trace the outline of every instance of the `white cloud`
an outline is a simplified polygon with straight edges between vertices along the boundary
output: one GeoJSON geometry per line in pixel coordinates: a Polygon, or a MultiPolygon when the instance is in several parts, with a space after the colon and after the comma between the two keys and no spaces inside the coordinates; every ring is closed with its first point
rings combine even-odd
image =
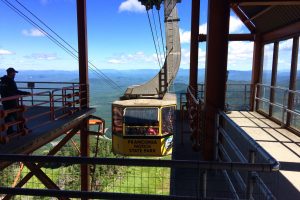
{"type": "Polygon", "coordinates": [[[230,16],[230,25],[229,32],[232,33],[241,33],[243,25],[242,21],[238,18],[233,16],[230,16]]]}
{"type": "Polygon", "coordinates": [[[123,1],[119,7],[119,12],[127,11],[130,12],[134,12],[138,13],[145,12],[145,7],[142,5],[140,4],[142,3],[137,0],[126,0],[124,3],[123,1]]]}
{"type": "Polygon", "coordinates": [[[113,64],[119,64],[123,63],[122,60],[115,59],[111,59],[107,61],[108,63],[113,64]]]}
{"type": "Polygon", "coordinates": [[[15,54],[15,53],[8,50],[2,49],[0,49],[0,55],[10,55],[15,54]]]}
{"type": "MultiPolygon", "coordinates": [[[[190,50],[185,48],[182,48],[181,53],[181,68],[189,68],[190,66],[190,50]]],[[[200,48],[199,47],[198,54],[198,68],[204,68],[205,66],[205,60],[206,52],[200,48]]]]}
{"type": "Polygon", "coordinates": [[[179,29],[180,37],[181,44],[182,43],[190,43],[190,39],[191,33],[190,31],[184,31],[183,29],[179,29]]]}
{"type": "Polygon", "coordinates": [[[51,53],[36,53],[34,54],[33,54],[29,56],[25,56],[25,58],[29,58],[39,60],[45,60],[49,61],[52,60],[56,60],[58,59],[56,55],[57,54],[51,53]]]}
{"type": "MultiPolygon", "coordinates": [[[[118,54],[108,58],[106,61],[106,65],[108,64],[112,66],[110,67],[117,67],[120,69],[128,69],[128,67],[134,69],[143,69],[147,68],[152,69],[159,69],[159,65],[158,63],[156,54],[145,54],[144,52],[140,51],[138,51],[138,52],[126,54],[118,54]]],[[[163,58],[163,55],[160,56],[163,58]]]]}
{"type": "Polygon", "coordinates": [[[228,69],[243,70],[251,70],[252,65],[253,51],[253,42],[234,41],[229,43],[228,54],[228,69]]]}
{"type": "Polygon", "coordinates": [[[286,50],[291,51],[292,49],[293,43],[293,39],[290,39],[286,40],[279,42],[279,51],[288,51],[286,50]]]}
{"type": "MultiPolygon", "coordinates": [[[[243,24],[238,17],[230,16],[230,28],[229,32],[232,33],[241,33],[242,31],[243,24]]],[[[186,31],[182,29],[179,30],[180,34],[181,43],[190,43],[190,39],[191,31],[186,31]]],[[[199,33],[202,34],[207,34],[207,23],[206,23],[199,25],[199,33]]]]}
{"type": "Polygon", "coordinates": [[[207,23],[200,25],[199,28],[199,33],[202,34],[206,34],[207,32],[207,23]]]}
{"type": "MultiPolygon", "coordinates": [[[[233,70],[251,70],[252,66],[253,46],[253,42],[234,41],[229,43],[228,54],[228,69],[233,70]]],[[[182,48],[181,67],[184,68],[189,68],[190,66],[190,50],[185,48],[182,48]]],[[[198,67],[200,68],[204,68],[205,66],[206,55],[205,48],[204,46],[200,47],[198,53],[198,67]]]]}
{"type": "Polygon", "coordinates": [[[29,30],[24,29],[23,31],[22,29],[22,34],[26,36],[35,37],[44,37],[45,35],[44,33],[37,29],[33,28],[29,30]]]}
{"type": "MultiPolygon", "coordinates": [[[[242,31],[243,24],[239,18],[232,16],[230,16],[230,20],[229,31],[231,33],[241,33],[242,31]]],[[[205,24],[200,25],[199,30],[200,33],[203,34],[207,34],[207,23],[203,23],[205,24]]]]}

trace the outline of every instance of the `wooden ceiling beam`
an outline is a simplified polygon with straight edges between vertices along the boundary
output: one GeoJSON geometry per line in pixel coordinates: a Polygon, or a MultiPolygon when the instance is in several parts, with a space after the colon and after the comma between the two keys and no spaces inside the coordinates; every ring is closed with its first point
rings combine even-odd
{"type": "Polygon", "coordinates": [[[270,6],[268,7],[260,12],[259,12],[253,16],[249,19],[245,21],[245,23],[249,21],[251,21],[266,13],[274,7],[275,6],[270,6]]]}
{"type": "Polygon", "coordinates": [[[255,27],[255,26],[249,19],[246,15],[237,4],[233,4],[231,7],[232,9],[235,13],[245,25],[250,31],[251,33],[255,33],[256,28],[255,27]]]}
{"type": "Polygon", "coordinates": [[[289,25],[279,29],[275,30],[271,32],[266,33],[262,35],[262,39],[263,43],[268,43],[281,40],[287,39],[295,36],[299,36],[300,32],[300,22],[296,22],[296,23],[289,25]]]}
{"type": "Polygon", "coordinates": [[[241,6],[264,6],[281,5],[300,5],[300,1],[298,0],[230,0],[231,4],[233,4],[241,6]]]}

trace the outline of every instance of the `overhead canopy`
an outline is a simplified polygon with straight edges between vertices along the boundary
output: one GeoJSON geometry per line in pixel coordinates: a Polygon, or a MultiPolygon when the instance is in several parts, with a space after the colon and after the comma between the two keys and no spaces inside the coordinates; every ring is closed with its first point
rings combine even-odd
{"type": "Polygon", "coordinates": [[[279,1],[275,2],[270,1],[266,3],[255,2],[235,1],[240,3],[232,3],[232,8],[237,15],[249,29],[253,33],[265,33],[270,32],[275,30],[295,23],[300,20],[300,7],[299,2],[292,2],[288,3],[283,1],[280,3],[279,1]]]}

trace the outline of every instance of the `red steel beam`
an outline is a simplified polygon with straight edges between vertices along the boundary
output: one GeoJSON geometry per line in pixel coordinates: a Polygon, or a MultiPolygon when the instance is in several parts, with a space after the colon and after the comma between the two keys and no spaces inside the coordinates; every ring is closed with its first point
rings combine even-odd
{"type": "Polygon", "coordinates": [[[207,44],[205,84],[206,88],[205,93],[205,123],[204,160],[214,160],[214,148],[215,144],[214,139],[216,135],[217,129],[216,125],[218,110],[224,111],[225,99],[226,81],[227,67],[228,45],[229,24],[230,16],[230,5],[228,0],[208,0],[208,39],[207,44]]]}
{"type": "Polygon", "coordinates": [[[262,65],[263,51],[263,47],[261,37],[261,35],[257,35],[255,36],[254,47],[253,55],[252,70],[251,86],[250,101],[250,110],[253,111],[254,111],[255,107],[254,108],[255,102],[255,87],[257,83],[260,83],[260,79],[262,71],[262,65]]]}
{"type": "MultiPolygon", "coordinates": [[[[70,140],[78,131],[80,126],[78,126],[78,127],[74,129],[65,136],[53,149],[51,149],[47,155],[54,155],[70,140]]],[[[23,177],[15,187],[19,187],[20,188],[28,182],[34,174],[33,172],[29,172],[25,177],[23,177]]],[[[9,200],[13,195],[8,194],[2,199],[5,200],[9,200]]],[[[39,168],[43,166],[43,164],[39,164],[37,165],[39,168]]]]}
{"type": "MultiPolygon", "coordinates": [[[[299,36],[293,38],[293,45],[292,52],[291,65],[290,78],[289,89],[292,90],[296,90],[297,70],[298,61],[299,43],[299,36]]],[[[293,110],[294,106],[294,94],[290,93],[288,99],[288,109],[293,110]]],[[[286,121],[287,126],[290,126],[291,118],[292,116],[290,112],[288,112],[287,115],[287,123],[286,121]]]]}
{"type": "MultiPolygon", "coordinates": [[[[79,76],[80,84],[84,84],[86,93],[83,94],[83,101],[81,101],[81,106],[85,107],[89,107],[88,102],[88,61],[87,38],[87,31],[86,8],[86,0],[77,0],[77,12],[78,34],[78,38],[79,60],[79,76]]],[[[89,157],[89,144],[88,131],[87,133],[88,127],[88,121],[84,120],[83,126],[81,127],[80,134],[80,144],[81,156],[85,157],[89,157]]],[[[88,165],[84,164],[81,167],[81,191],[88,191],[90,187],[89,186],[89,170],[88,165]]]]}
{"type": "MultiPolygon", "coordinates": [[[[255,34],[229,34],[228,39],[230,41],[254,41],[255,39],[255,34]]],[[[205,42],[207,39],[207,35],[205,34],[199,34],[198,40],[200,41],[198,42],[205,42]]]]}
{"type": "Polygon", "coordinates": [[[198,84],[198,52],[199,44],[198,40],[199,32],[199,24],[200,18],[199,20],[200,14],[200,0],[192,0],[191,29],[191,37],[190,56],[190,77],[189,84],[193,89],[192,91],[194,96],[197,98],[198,84]]]}
{"type": "Polygon", "coordinates": [[[241,9],[238,5],[234,4],[231,7],[232,9],[235,13],[240,19],[244,24],[250,31],[251,33],[255,33],[256,29],[255,26],[248,17],[241,9]]]}
{"type": "MultiPolygon", "coordinates": [[[[277,78],[278,59],[279,47],[279,42],[275,42],[274,44],[273,55],[272,72],[271,82],[271,86],[276,86],[277,78]]],[[[274,103],[275,97],[275,92],[274,88],[271,88],[270,91],[270,102],[273,103],[274,103]]],[[[270,103],[269,110],[269,116],[272,117],[273,113],[273,107],[270,103]]]]}
{"type": "MultiPolygon", "coordinates": [[[[25,162],[26,163],[24,163],[29,170],[34,173],[35,176],[49,189],[60,190],[58,186],[42,171],[39,167],[34,164],[25,162]]],[[[60,197],[58,198],[61,200],[66,200],[70,198],[60,197]]]]}
{"type": "MultiPolygon", "coordinates": [[[[84,88],[85,89],[82,90],[87,91],[88,87],[87,88],[88,82],[88,58],[87,37],[87,30],[86,9],[86,0],[77,0],[77,21],[78,37],[79,67],[79,80],[80,84],[82,84],[84,88]]],[[[86,92],[82,94],[82,102],[80,102],[83,107],[88,107],[88,92],[86,92]]]]}
{"type": "MultiPolygon", "coordinates": [[[[88,125],[88,120],[84,120],[86,121],[83,124],[83,125],[80,130],[80,148],[81,156],[84,157],[89,157],[89,144],[88,125]]],[[[81,190],[84,191],[89,191],[90,186],[89,185],[90,181],[89,174],[89,168],[87,164],[81,164],[81,190]]]]}
{"type": "Polygon", "coordinates": [[[262,35],[262,39],[264,43],[269,43],[273,42],[290,38],[295,36],[299,36],[300,30],[300,23],[299,21],[297,22],[292,24],[284,27],[262,35]]]}
{"type": "Polygon", "coordinates": [[[261,6],[278,5],[300,5],[300,4],[299,0],[230,0],[230,3],[235,4],[237,4],[243,6],[261,6]]]}

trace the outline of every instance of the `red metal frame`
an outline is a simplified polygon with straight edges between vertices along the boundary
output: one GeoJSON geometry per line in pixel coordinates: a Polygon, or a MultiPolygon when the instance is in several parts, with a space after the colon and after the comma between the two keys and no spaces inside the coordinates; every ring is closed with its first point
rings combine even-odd
{"type": "Polygon", "coordinates": [[[243,6],[260,6],[277,5],[298,5],[300,4],[299,0],[230,0],[230,3],[235,4],[237,4],[243,6]]]}
{"type": "MultiPolygon", "coordinates": [[[[88,59],[87,36],[87,31],[86,8],[86,0],[77,0],[77,16],[78,36],[78,40],[79,62],[79,79],[82,86],[86,92],[81,94],[82,101],[80,103],[82,108],[89,107],[88,96],[89,98],[88,91],[88,59]]],[[[80,131],[80,146],[81,156],[88,157],[89,155],[89,141],[87,127],[88,129],[88,122],[86,119],[80,131]]],[[[81,165],[81,191],[88,191],[90,187],[89,186],[89,170],[88,165],[81,165]]],[[[81,199],[86,199],[85,197],[81,199]]]]}
{"type": "MultiPolygon", "coordinates": [[[[299,36],[293,38],[293,45],[292,52],[291,65],[290,78],[289,89],[292,90],[296,90],[297,72],[298,59],[299,45],[299,36]]],[[[294,106],[294,96],[291,92],[288,99],[288,109],[292,110],[294,106]]],[[[286,121],[287,126],[290,126],[291,117],[291,113],[287,113],[287,123],[286,121]]]]}
{"type": "MultiPolygon", "coordinates": [[[[8,114],[17,112],[20,117],[19,119],[13,122],[7,123],[3,123],[0,127],[1,132],[7,131],[8,127],[18,125],[20,128],[17,133],[12,134],[8,136],[6,135],[0,135],[0,143],[6,143],[15,138],[24,135],[28,134],[30,132],[50,123],[54,120],[57,120],[73,114],[82,109],[81,108],[79,102],[81,102],[80,94],[85,92],[80,90],[82,87],[79,85],[72,84],[72,86],[64,87],[60,89],[56,89],[52,91],[47,91],[36,93],[31,94],[33,95],[19,95],[0,99],[0,102],[11,100],[19,100],[20,104],[18,108],[7,110],[0,110],[0,119],[3,119],[8,114]],[[25,128],[25,124],[32,120],[37,119],[49,115],[49,120],[40,122],[29,130],[25,128]],[[24,114],[37,107],[41,107],[45,107],[49,106],[49,111],[33,114],[27,117],[24,117],[24,114]],[[66,111],[62,114],[55,114],[59,111],[66,111]],[[29,103],[29,106],[24,104],[29,103]],[[62,105],[56,105],[57,103],[62,105]],[[44,98],[48,97],[48,99],[44,98]]],[[[40,88],[33,88],[33,92],[36,90],[40,90],[40,88]]]]}
{"type": "Polygon", "coordinates": [[[294,37],[294,36],[298,36],[300,31],[300,22],[297,22],[295,23],[284,27],[262,35],[262,39],[263,43],[269,43],[277,41],[283,40],[294,37]]]}
{"type": "MultiPolygon", "coordinates": [[[[255,40],[255,36],[257,35],[253,34],[229,34],[228,39],[230,41],[253,41],[255,40]]],[[[205,42],[207,39],[207,35],[205,34],[199,34],[199,42],[205,42]]]]}
{"type": "MultiPolygon", "coordinates": [[[[277,74],[278,60],[279,46],[279,42],[275,42],[274,44],[273,55],[272,69],[271,86],[276,86],[277,78],[277,74]]],[[[275,96],[275,92],[273,88],[271,88],[270,93],[270,102],[273,103],[274,103],[275,96]]],[[[273,107],[271,104],[269,107],[269,116],[271,117],[273,114],[273,107]]]]}
{"type": "Polygon", "coordinates": [[[231,7],[232,9],[235,13],[245,25],[250,31],[251,33],[255,33],[256,29],[254,24],[251,21],[245,14],[237,4],[233,4],[231,7]]]}
{"type": "Polygon", "coordinates": [[[259,34],[258,33],[255,37],[254,46],[253,57],[252,68],[252,72],[251,85],[252,85],[251,89],[250,104],[250,110],[253,111],[254,111],[255,107],[255,85],[260,82],[262,70],[263,49],[261,35],[259,34]]]}
{"type": "Polygon", "coordinates": [[[200,18],[199,20],[200,12],[200,0],[192,0],[192,9],[191,28],[191,37],[190,56],[190,76],[189,85],[193,88],[195,93],[193,95],[197,98],[198,75],[198,57],[199,39],[198,41],[199,33],[199,24],[200,18]]]}
{"type": "MultiPolygon", "coordinates": [[[[50,156],[54,155],[76,134],[80,128],[80,124],[77,128],[75,128],[68,133],[54,148],[49,151],[47,155],[50,156]]],[[[20,180],[18,184],[15,185],[16,188],[21,187],[25,185],[35,174],[33,171],[31,171],[24,177],[20,180]]],[[[3,199],[3,200],[7,200],[11,198],[13,196],[8,194],[3,199]]],[[[40,168],[45,164],[41,163],[34,168],[40,168]]]]}
{"type": "Polygon", "coordinates": [[[214,160],[215,143],[214,139],[215,139],[217,129],[216,125],[217,119],[217,114],[218,110],[224,111],[225,101],[226,82],[227,70],[228,44],[229,25],[230,15],[230,5],[228,0],[218,1],[220,0],[210,0],[208,6],[208,33],[207,50],[206,57],[205,96],[205,123],[204,160],[214,160]]]}

